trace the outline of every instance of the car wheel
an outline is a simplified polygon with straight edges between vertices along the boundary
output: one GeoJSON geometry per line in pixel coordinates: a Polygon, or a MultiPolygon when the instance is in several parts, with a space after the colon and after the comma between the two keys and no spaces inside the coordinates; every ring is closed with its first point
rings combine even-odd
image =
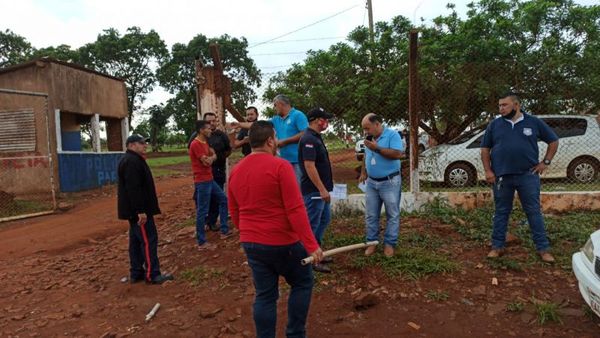
{"type": "Polygon", "coordinates": [[[456,163],[449,166],[446,171],[445,176],[445,182],[447,186],[452,187],[466,187],[471,186],[475,184],[475,177],[474,170],[468,165],[464,163],[456,163]]]}
{"type": "Polygon", "coordinates": [[[589,183],[594,181],[598,176],[599,169],[599,165],[598,161],[592,158],[586,157],[575,159],[569,166],[567,175],[569,179],[577,183],[589,183]]]}

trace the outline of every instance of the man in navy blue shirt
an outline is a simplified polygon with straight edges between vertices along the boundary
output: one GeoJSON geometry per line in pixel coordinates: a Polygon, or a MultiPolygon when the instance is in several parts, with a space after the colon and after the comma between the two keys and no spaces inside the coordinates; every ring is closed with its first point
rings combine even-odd
{"type": "Polygon", "coordinates": [[[481,143],[481,157],[485,171],[486,181],[494,184],[494,192],[495,212],[493,221],[492,248],[487,258],[496,258],[503,254],[504,250],[508,221],[513,205],[514,193],[517,191],[523,209],[527,216],[534,243],[541,258],[544,262],[552,263],[556,260],[549,252],[550,245],[546,233],[540,203],[540,176],[550,164],[558,148],[558,138],[555,132],[542,120],[530,115],[521,113],[519,98],[515,93],[508,93],[499,99],[499,110],[501,117],[494,120],[488,125],[481,143]],[[538,138],[548,144],[547,151],[542,161],[539,160],[538,138]]]}
{"type": "MultiPolygon", "coordinates": [[[[312,230],[315,237],[320,246],[325,231],[331,219],[330,206],[330,196],[329,192],[333,190],[332,171],[327,149],[321,137],[321,133],[327,129],[329,124],[329,119],[333,118],[333,114],[327,112],[320,108],[315,108],[308,113],[307,118],[310,125],[299,140],[298,155],[298,161],[301,172],[301,189],[305,206],[307,211],[312,230]]],[[[313,265],[315,271],[328,273],[331,272],[330,268],[323,264],[333,261],[329,258],[324,260],[320,263],[313,265]]]]}

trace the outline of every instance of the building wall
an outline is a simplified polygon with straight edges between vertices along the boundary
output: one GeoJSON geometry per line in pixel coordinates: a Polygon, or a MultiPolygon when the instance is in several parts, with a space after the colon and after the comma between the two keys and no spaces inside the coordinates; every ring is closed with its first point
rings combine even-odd
{"type": "Polygon", "coordinates": [[[46,101],[45,97],[10,94],[0,92],[0,111],[14,111],[33,110],[34,114],[34,121],[36,133],[35,147],[35,151],[19,152],[0,152],[0,190],[9,193],[17,195],[26,195],[40,193],[51,193],[51,177],[52,173],[51,162],[48,156],[50,152],[48,142],[48,137],[46,121],[46,101]]]}

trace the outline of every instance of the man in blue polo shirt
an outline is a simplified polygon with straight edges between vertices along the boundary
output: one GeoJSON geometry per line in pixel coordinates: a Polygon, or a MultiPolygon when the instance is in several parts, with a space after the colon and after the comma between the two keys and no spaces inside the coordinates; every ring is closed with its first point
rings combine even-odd
{"type": "Polygon", "coordinates": [[[299,185],[302,175],[298,161],[298,143],[302,135],[308,126],[307,116],[302,112],[292,107],[289,97],[279,93],[273,100],[274,107],[278,115],[274,116],[271,120],[274,126],[278,140],[279,156],[292,163],[299,185]]]}
{"type": "Polygon", "coordinates": [[[493,220],[492,249],[488,254],[488,258],[496,258],[503,254],[505,246],[505,241],[508,222],[513,205],[514,193],[517,191],[523,209],[527,216],[534,243],[542,261],[551,263],[555,261],[554,257],[548,252],[550,244],[546,235],[544,220],[541,212],[540,197],[540,176],[550,164],[558,148],[558,138],[555,132],[542,120],[530,115],[521,113],[519,98],[515,93],[508,93],[499,99],[499,110],[501,117],[494,120],[488,125],[481,143],[481,158],[485,171],[486,181],[494,184],[493,190],[495,206],[495,212],[493,220]],[[548,144],[547,150],[543,160],[539,162],[538,138],[548,144]]]}
{"type": "MultiPolygon", "coordinates": [[[[333,118],[333,114],[327,112],[320,108],[315,108],[308,113],[307,117],[309,122],[309,126],[300,139],[298,159],[302,174],[301,185],[301,190],[313,233],[320,246],[324,233],[331,219],[330,206],[331,198],[329,192],[333,190],[332,170],[327,149],[321,137],[321,133],[327,129],[329,124],[329,119],[333,118]]],[[[319,263],[312,266],[315,271],[328,273],[332,270],[322,263],[328,263],[332,261],[330,257],[329,259],[324,259],[319,263]]]]}
{"type": "MultiPolygon", "coordinates": [[[[359,182],[366,182],[367,187],[365,200],[366,214],[366,241],[372,241],[379,240],[379,223],[382,204],[385,205],[385,209],[387,222],[384,237],[384,256],[393,257],[398,238],[400,225],[400,207],[401,189],[400,160],[404,155],[403,143],[398,132],[383,126],[381,116],[371,113],[365,116],[362,121],[362,127],[367,135],[365,142],[365,155],[359,182]]],[[[369,256],[375,253],[375,246],[370,246],[365,250],[365,255],[369,256]]]]}

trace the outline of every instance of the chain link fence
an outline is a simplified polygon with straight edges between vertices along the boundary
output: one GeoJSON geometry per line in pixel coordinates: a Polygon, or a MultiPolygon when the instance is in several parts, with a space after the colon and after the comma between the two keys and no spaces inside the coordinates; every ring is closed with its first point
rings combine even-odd
{"type": "Polygon", "coordinates": [[[52,212],[56,207],[56,201],[54,183],[54,172],[50,146],[48,111],[48,98],[46,94],[15,91],[11,90],[0,89],[0,222],[39,214],[52,212]]]}
{"type": "MultiPolygon", "coordinates": [[[[559,149],[551,164],[541,177],[543,191],[600,191],[600,118],[600,86],[596,83],[587,83],[586,91],[573,84],[583,78],[566,83],[562,87],[551,69],[542,69],[550,73],[539,73],[541,69],[523,69],[511,59],[480,62],[462,62],[458,60],[441,63],[424,58],[418,60],[418,125],[411,130],[417,130],[418,174],[421,191],[487,191],[491,187],[486,181],[480,154],[480,146],[486,126],[499,115],[498,99],[509,90],[519,94],[523,112],[540,117],[559,136],[559,149]]],[[[334,74],[331,65],[337,61],[319,57],[319,52],[315,52],[310,60],[322,62],[293,66],[286,71],[269,75],[258,95],[263,98],[264,106],[259,108],[262,119],[273,114],[270,101],[281,88],[287,88],[283,93],[291,97],[293,106],[305,112],[315,107],[322,107],[336,115],[324,137],[328,146],[335,183],[347,183],[349,193],[359,193],[357,182],[364,152],[364,136],[361,126],[361,118],[370,112],[383,116],[386,126],[400,132],[406,146],[406,156],[402,161],[402,179],[404,192],[410,189],[409,153],[410,131],[408,108],[410,87],[407,58],[401,58],[401,62],[389,62],[384,69],[370,68],[365,60],[356,60],[354,64],[336,66],[334,74]]],[[[578,73],[568,59],[561,63],[553,63],[553,68],[566,72],[578,73]]],[[[548,146],[538,139],[540,162],[544,157],[548,146]]],[[[588,65],[589,71],[600,73],[600,66],[588,65]]],[[[420,49],[430,47],[421,43],[420,49]]]]}

